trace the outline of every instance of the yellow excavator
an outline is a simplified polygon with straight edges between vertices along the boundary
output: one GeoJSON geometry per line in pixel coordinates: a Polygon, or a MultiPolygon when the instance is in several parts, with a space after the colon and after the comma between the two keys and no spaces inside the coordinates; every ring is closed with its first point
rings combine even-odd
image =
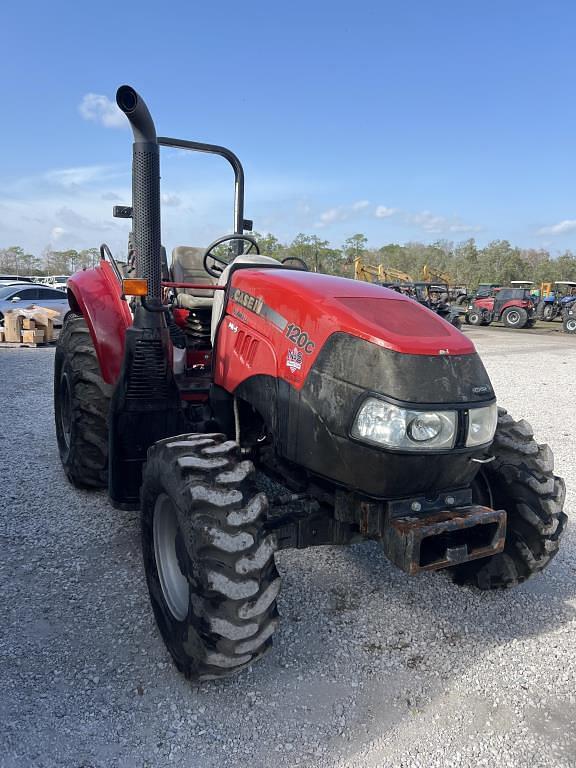
{"type": "Polygon", "coordinates": [[[426,282],[436,282],[443,283],[449,285],[453,285],[453,279],[451,275],[447,273],[438,272],[430,268],[428,264],[425,264],[422,269],[422,279],[426,282]]]}
{"type": "Polygon", "coordinates": [[[360,256],[354,258],[354,275],[355,279],[370,282],[382,283],[383,282],[404,282],[409,283],[413,282],[413,278],[408,274],[399,270],[381,265],[371,265],[363,262],[360,256]]]}

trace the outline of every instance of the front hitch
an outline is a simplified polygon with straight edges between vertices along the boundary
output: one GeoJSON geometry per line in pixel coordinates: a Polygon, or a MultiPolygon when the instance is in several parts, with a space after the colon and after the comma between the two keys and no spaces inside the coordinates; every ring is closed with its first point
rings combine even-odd
{"type": "Polygon", "coordinates": [[[506,512],[478,505],[471,505],[448,509],[424,515],[412,513],[397,517],[389,517],[384,527],[382,540],[385,553],[394,564],[412,576],[423,571],[434,571],[503,552],[506,532],[506,512]]]}

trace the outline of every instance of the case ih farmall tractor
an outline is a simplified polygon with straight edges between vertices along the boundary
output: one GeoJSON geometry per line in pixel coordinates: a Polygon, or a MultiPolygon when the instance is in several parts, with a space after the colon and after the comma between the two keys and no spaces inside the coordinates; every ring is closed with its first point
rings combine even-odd
{"type": "Polygon", "coordinates": [[[457,583],[488,589],[514,586],[544,568],[556,554],[564,525],[564,482],[553,474],[552,452],[535,441],[530,426],[497,409],[493,388],[472,343],[442,318],[398,293],[368,283],[310,273],[260,255],[243,216],[243,170],[235,155],[223,147],[158,137],[146,105],[131,87],[121,86],[116,97],[133,130],[133,205],[115,212],[133,219],[127,268],[123,275],[105,246],[98,267],[75,274],[67,284],[71,312],[60,335],[55,358],[55,420],[60,455],[67,476],[76,487],[106,488],[118,509],[141,509],[143,559],[152,605],[160,632],[178,668],[191,679],[204,680],[234,674],[266,653],[278,622],[276,604],[281,582],[273,558],[277,550],[377,540],[390,560],[409,574],[448,569],[457,583]],[[168,269],[160,236],[159,146],[214,153],[225,157],[236,171],[234,232],[205,248],[175,247],[168,269]]]}
{"type": "Polygon", "coordinates": [[[465,318],[465,323],[476,326],[488,326],[494,321],[500,321],[507,327],[517,329],[534,327],[536,320],[536,307],[529,288],[497,287],[492,290],[490,295],[475,297],[469,306],[465,318]]]}

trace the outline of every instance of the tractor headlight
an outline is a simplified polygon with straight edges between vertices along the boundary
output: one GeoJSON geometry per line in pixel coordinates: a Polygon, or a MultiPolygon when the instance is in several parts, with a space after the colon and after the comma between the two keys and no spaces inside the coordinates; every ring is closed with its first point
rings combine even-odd
{"type": "Polygon", "coordinates": [[[468,431],[466,441],[466,447],[477,446],[489,443],[493,440],[497,424],[498,414],[497,404],[493,404],[489,406],[469,410],[468,427],[468,431]]]}
{"type": "Polygon", "coordinates": [[[380,399],[368,397],[363,403],[357,414],[351,432],[353,437],[385,447],[414,451],[451,449],[454,445],[456,434],[457,415],[455,411],[420,411],[404,409],[380,399]]]}

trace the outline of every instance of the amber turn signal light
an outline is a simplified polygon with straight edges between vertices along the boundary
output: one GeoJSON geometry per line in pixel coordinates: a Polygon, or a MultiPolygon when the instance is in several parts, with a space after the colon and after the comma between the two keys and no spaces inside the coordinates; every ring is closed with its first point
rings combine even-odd
{"type": "Polygon", "coordinates": [[[123,294],[127,296],[146,296],[148,293],[148,284],[146,279],[123,279],[122,284],[123,294]]]}

